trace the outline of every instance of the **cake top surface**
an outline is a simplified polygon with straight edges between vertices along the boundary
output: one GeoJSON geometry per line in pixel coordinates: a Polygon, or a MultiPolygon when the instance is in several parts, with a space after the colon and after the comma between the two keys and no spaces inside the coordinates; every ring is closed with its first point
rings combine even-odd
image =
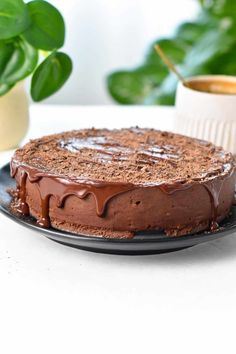
{"type": "Polygon", "coordinates": [[[234,164],[232,155],[208,142],[190,138],[181,135],[149,129],[135,128],[117,130],[97,129],[92,129],[73,131],[47,136],[30,141],[24,147],[17,150],[13,158],[18,163],[28,165],[44,172],[74,179],[87,179],[97,181],[120,182],[139,184],[150,184],[171,183],[177,181],[184,183],[194,181],[202,181],[215,176],[228,173],[233,168],[234,164]]]}

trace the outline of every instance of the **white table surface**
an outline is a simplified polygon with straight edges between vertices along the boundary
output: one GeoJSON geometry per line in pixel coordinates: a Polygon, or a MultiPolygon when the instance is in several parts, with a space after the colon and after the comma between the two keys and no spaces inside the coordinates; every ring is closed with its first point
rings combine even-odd
{"type": "MultiPolygon", "coordinates": [[[[174,253],[150,256],[116,256],[91,253],[59,245],[32,231],[23,228],[1,215],[0,216],[0,354],[19,354],[101,353],[105,354],[128,353],[228,353],[235,353],[234,333],[236,309],[236,234],[223,239],[174,253]]],[[[170,108],[144,107],[85,107],[43,106],[31,106],[31,124],[27,139],[59,131],[93,126],[97,127],[146,126],[169,130],[173,128],[174,111],[170,108]]],[[[0,153],[0,164],[7,162],[12,152],[0,153]]]]}

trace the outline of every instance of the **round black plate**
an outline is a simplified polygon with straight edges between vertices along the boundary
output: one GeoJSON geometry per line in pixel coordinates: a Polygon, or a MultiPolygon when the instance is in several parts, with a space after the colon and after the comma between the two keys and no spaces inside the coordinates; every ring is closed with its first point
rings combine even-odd
{"type": "Polygon", "coordinates": [[[15,181],[10,176],[10,168],[8,164],[1,169],[0,170],[0,211],[5,215],[14,221],[24,226],[39,232],[54,241],[70,246],[90,251],[96,252],[133,255],[162,253],[180,250],[189,247],[216,239],[236,232],[236,206],[233,206],[230,216],[220,225],[220,229],[215,232],[206,232],[193,235],[178,237],[167,237],[161,232],[137,233],[134,238],[129,240],[107,239],[96,237],[91,237],[64,232],[52,228],[48,229],[44,229],[40,228],[32,217],[20,217],[11,212],[9,206],[11,201],[11,197],[7,191],[10,188],[15,188],[15,181]]]}

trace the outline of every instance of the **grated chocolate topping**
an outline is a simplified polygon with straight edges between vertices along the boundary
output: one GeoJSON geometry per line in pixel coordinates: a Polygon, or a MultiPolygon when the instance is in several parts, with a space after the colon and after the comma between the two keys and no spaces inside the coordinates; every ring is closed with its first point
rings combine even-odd
{"type": "Polygon", "coordinates": [[[118,182],[124,182],[138,184],[156,184],[179,181],[186,183],[193,181],[202,181],[230,172],[234,166],[232,154],[208,142],[176,134],[149,129],[136,128],[116,130],[95,129],[80,130],[56,134],[33,140],[15,152],[14,161],[36,168],[44,172],[76,179],[87,179],[99,181],[118,182]]]}

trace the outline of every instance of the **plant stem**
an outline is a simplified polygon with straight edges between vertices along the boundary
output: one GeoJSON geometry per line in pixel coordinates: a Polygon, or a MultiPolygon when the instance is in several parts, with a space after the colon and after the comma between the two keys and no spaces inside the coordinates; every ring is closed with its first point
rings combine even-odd
{"type": "Polygon", "coordinates": [[[183,84],[183,85],[188,86],[188,83],[186,81],[176,68],[172,61],[168,58],[161,48],[160,45],[156,44],[154,47],[157,53],[160,57],[164,63],[168,68],[168,69],[174,73],[183,84]]]}

